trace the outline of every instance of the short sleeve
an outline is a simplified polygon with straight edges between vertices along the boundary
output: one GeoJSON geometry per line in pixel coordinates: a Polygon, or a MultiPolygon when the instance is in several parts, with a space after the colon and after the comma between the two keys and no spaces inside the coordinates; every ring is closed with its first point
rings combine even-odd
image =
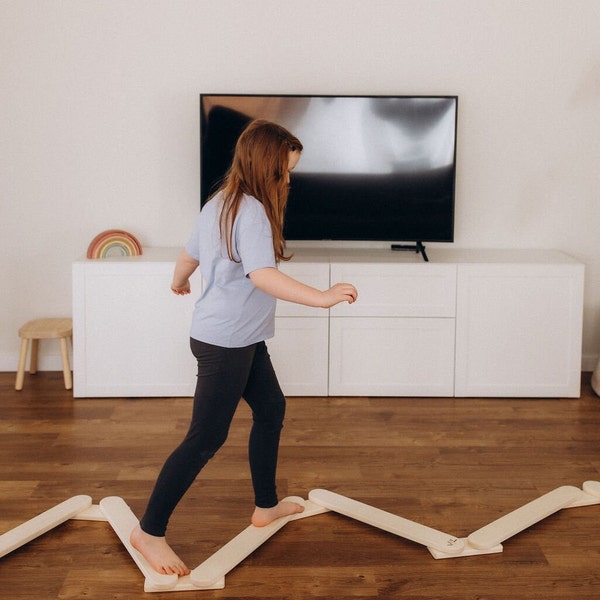
{"type": "Polygon", "coordinates": [[[270,267],[276,267],[271,226],[266,215],[263,205],[253,198],[246,199],[236,221],[236,249],[246,276],[258,269],[270,267]]]}
{"type": "Polygon", "coordinates": [[[200,217],[198,216],[195,222],[195,224],[190,236],[185,246],[185,250],[188,255],[194,259],[199,260],[199,246],[200,236],[199,232],[200,228],[200,217]]]}

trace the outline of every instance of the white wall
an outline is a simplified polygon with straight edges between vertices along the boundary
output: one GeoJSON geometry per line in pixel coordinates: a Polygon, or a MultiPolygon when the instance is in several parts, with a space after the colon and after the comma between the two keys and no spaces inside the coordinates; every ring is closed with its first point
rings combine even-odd
{"type": "MultiPolygon", "coordinates": [[[[460,96],[456,247],[536,247],[561,249],[586,263],[584,368],[593,369],[600,347],[600,3],[596,0],[87,0],[0,0],[0,199],[0,370],[16,370],[19,326],[30,318],[71,314],[71,261],[84,255],[91,238],[106,228],[124,228],[135,234],[145,246],[179,246],[185,241],[199,203],[198,98],[200,92],[233,92],[455,94],[460,96]]],[[[42,368],[58,368],[57,349],[42,358],[42,368]]]]}

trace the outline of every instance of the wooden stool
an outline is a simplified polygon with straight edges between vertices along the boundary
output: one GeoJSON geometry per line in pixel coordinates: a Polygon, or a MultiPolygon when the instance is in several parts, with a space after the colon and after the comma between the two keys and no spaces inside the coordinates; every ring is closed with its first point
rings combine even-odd
{"type": "Polygon", "coordinates": [[[30,374],[37,373],[39,339],[60,339],[65,389],[72,389],[72,380],[67,339],[72,340],[72,318],[46,318],[44,319],[36,319],[28,322],[19,329],[19,335],[22,339],[15,388],[18,391],[23,389],[24,374],[29,343],[31,341],[30,374]]]}

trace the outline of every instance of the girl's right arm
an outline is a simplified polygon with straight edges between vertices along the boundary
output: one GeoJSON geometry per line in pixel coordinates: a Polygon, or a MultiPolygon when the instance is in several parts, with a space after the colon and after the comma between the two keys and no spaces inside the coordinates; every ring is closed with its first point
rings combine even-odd
{"type": "Polygon", "coordinates": [[[344,301],[351,303],[356,301],[358,294],[354,285],[347,283],[339,283],[324,291],[306,285],[292,278],[275,268],[268,267],[254,270],[248,275],[255,286],[265,292],[279,299],[314,307],[328,308],[344,301]]]}
{"type": "Polygon", "coordinates": [[[199,262],[195,259],[188,255],[186,251],[182,249],[176,261],[171,289],[176,295],[185,295],[191,293],[191,288],[189,278],[199,266],[199,262]]]}

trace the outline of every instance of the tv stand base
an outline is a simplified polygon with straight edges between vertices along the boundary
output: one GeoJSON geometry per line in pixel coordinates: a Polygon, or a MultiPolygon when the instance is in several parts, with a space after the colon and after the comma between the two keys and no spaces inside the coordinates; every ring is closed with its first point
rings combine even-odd
{"type": "Polygon", "coordinates": [[[429,263],[429,260],[426,253],[426,249],[422,242],[418,241],[415,245],[392,244],[390,248],[394,251],[413,251],[417,253],[422,255],[424,261],[429,263]]]}

